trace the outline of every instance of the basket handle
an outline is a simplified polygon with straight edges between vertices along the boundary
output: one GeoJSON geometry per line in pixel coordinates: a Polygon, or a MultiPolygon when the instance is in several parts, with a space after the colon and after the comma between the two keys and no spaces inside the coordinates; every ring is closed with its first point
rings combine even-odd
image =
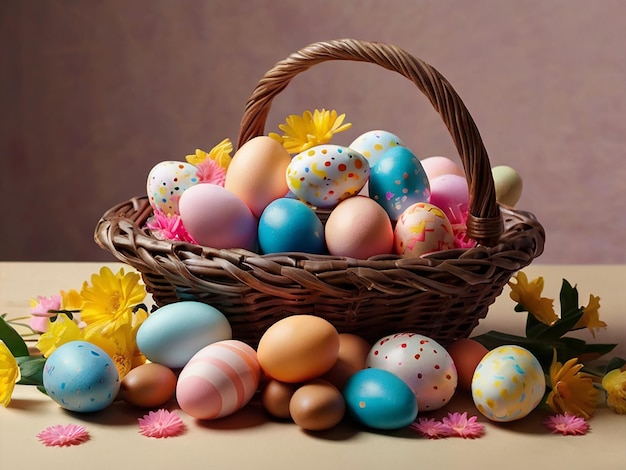
{"type": "Polygon", "coordinates": [[[314,43],[294,53],[278,63],[264,75],[257,85],[246,105],[240,128],[238,147],[254,137],[264,134],[264,129],[272,101],[289,83],[295,76],[316,64],[334,60],[343,60],[374,63],[389,70],[397,72],[409,79],[424,93],[444,121],[457,148],[465,170],[470,196],[470,205],[467,223],[467,234],[482,245],[491,246],[497,244],[503,231],[503,222],[496,199],[493,179],[487,153],[476,125],[463,102],[447,80],[433,67],[394,45],[350,39],[340,39],[314,43]]]}

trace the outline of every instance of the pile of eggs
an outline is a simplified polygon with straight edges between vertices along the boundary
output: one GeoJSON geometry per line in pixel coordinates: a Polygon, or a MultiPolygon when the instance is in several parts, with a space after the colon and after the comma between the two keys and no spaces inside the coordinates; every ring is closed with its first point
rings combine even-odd
{"type": "Polygon", "coordinates": [[[222,184],[203,182],[192,163],[166,161],[158,164],[150,171],[147,182],[149,200],[155,212],[177,216],[192,239],[201,245],[224,249],[241,248],[266,254],[282,252],[303,252],[366,259],[374,255],[395,254],[405,257],[415,257],[449,248],[473,246],[473,241],[466,239],[464,231],[469,201],[468,187],[462,168],[446,157],[428,157],[420,161],[398,137],[387,131],[367,131],[348,146],[325,144],[314,146],[292,157],[279,142],[267,136],[256,136],[238,149],[228,167],[222,184]],[[329,211],[325,226],[313,210],[329,211]]]}
{"type": "Polygon", "coordinates": [[[182,301],[156,309],[142,324],[137,333],[137,346],[149,361],[134,368],[120,380],[113,361],[102,349],[83,341],[66,342],[47,358],[42,382],[50,397],[65,409],[80,412],[99,411],[119,399],[139,408],[158,408],[175,400],[184,413],[201,421],[226,417],[244,408],[255,396],[271,418],[294,421],[301,429],[312,431],[329,430],[346,419],[370,429],[393,430],[410,425],[419,413],[427,413],[445,406],[458,390],[471,394],[477,409],[488,419],[501,422],[517,420],[527,415],[540,403],[545,391],[545,379],[540,365],[531,353],[519,346],[505,346],[489,351],[472,339],[457,340],[446,348],[430,338],[416,333],[402,332],[384,337],[372,344],[353,334],[340,334],[331,323],[314,315],[292,315],[276,322],[265,331],[256,348],[232,338],[232,330],[226,317],[214,307],[196,301],[182,301]]]}

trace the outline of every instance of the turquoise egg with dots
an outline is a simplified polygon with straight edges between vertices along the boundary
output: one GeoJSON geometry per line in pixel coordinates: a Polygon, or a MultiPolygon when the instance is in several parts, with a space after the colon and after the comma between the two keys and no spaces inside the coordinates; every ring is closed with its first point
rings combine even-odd
{"type": "Polygon", "coordinates": [[[119,391],[120,385],[119,375],[114,362],[105,351],[93,344],[85,341],[72,341],[62,345],[53,352],[46,361],[43,373],[43,385],[49,397],[63,408],[71,411],[87,413],[101,410],[109,406],[115,399],[119,391]]]}

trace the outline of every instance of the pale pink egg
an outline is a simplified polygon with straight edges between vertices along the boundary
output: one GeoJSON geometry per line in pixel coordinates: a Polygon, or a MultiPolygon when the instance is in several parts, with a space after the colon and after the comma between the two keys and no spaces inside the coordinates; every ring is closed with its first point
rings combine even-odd
{"type": "Polygon", "coordinates": [[[261,370],[257,360],[256,351],[250,346],[238,340],[225,340],[208,345],[193,356],[180,373],[176,389],[176,398],[181,409],[189,415],[198,419],[215,419],[230,415],[244,407],[251,399],[259,387],[261,376],[261,370]]]}
{"type": "Polygon", "coordinates": [[[429,180],[441,175],[448,174],[452,174],[460,176],[464,176],[464,171],[462,167],[449,158],[442,156],[432,156],[422,159],[421,162],[422,166],[429,180]]]}
{"type": "Polygon", "coordinates": [[[466,220],[469,207],[469,195],[468,184],[464,176],[449,174],[444,174],[431,179],[430,184],[431,193],[429,202],[433,205],[441,209],[447,216],[451,224],[464,224],[466,220]]]}

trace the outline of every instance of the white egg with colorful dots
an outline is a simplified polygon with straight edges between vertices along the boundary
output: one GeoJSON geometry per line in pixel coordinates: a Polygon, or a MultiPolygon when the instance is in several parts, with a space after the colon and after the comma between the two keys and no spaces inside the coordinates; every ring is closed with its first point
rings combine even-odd
{"type": "Polygon", "coordinates": [[[546,384],[543,370],[539,362],[533,354],[525,348],[514,345],[504,345],[496,348],[487,353],[479,363],[473,375],[471,386],[473,400],[478,410],[488,419],[499,422],[508,422],[524,418],[540,404],[544,396],[546,384]]]}
{"type": "Polygon", "coordinates": [[[334,207],[343,200],[359,193],[369,178],[370,167],[366,158],[356,151],[346,147],[328,144],[313,147],[296,155],[287,168],[286,177],[289,190],[301,200],[317,208],[325,209],[334,207]]]}
{"type": "Polygon", "coordinates": [[[150,204],[154,210],[169,215],[179,214],[179,200],[183,192],[190,187],[195,185],[200,182],[197,167],[189,163],[177,161],[165,161],[159,163],[153,167],[149,173],[147,180],[147,193],[150,204]]]}
{"type": "Polygon", "coordinates": [[[374,166],[385,152],[398,146],[407,147],[400,138],[392,133],[384,130],[373,130],[364,133],[355,139],[348,147],[360,153],[368,160],[370,167],[374,166]]]}
{"type": "Polygon", "coordinates": [[[376,342],[371,349],[366,360],[366,367],[384,369],[398,376],[412,389],[416,397],[420,412],[436,410],[442,407],[450,401],[457,387],[458,377],[454,363],[451,357],[443,346],[431,338],[415,333],[405,332],[387,336],[376,342]]]}

